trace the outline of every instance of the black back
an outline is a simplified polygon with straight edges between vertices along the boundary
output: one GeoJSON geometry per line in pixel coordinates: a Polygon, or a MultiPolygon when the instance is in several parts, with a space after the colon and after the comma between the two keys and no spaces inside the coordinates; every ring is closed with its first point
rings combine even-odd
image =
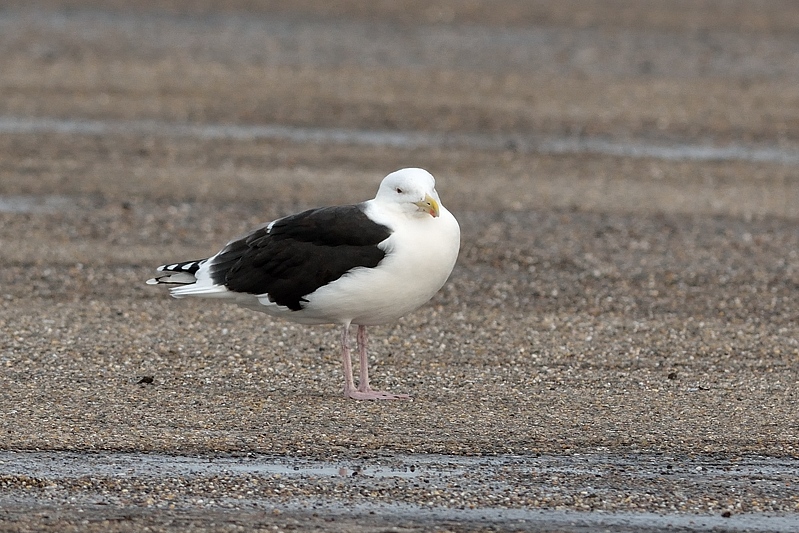
{"type": "Polygon", "coordinates": [[[277,220],[269,230],[264,226],[229,244],[211,261],[210,274],[213,281],[233,291],[254,294],[268,294],[271,301],[294,310],[302,309],[302,303],[307,301],[304,297],[356,267],[374,267],[384,258],[385,252],[376,246],[392,234],[388,227],[374,222],[366,216],[360,204],[313,209],[277,220]]]}

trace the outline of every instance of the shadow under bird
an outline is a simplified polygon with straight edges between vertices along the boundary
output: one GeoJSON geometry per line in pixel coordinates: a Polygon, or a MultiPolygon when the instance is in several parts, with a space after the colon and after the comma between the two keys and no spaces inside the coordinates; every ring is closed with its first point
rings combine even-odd
{"type": "Polygon", "coordinates": [[[354,399],[406,399],[410,396],[371,389],[369,384],[366,327],[391,322],[415,310],[431,299],[447,280],[457,259],[460,243],[460,228],[454,216],[441,204],[433,176],[423,169],[407,168],[391,173],[382,180],[375,198],[357,204],[316,208],[274,220],[227,244],[219,253],[205,259],[179,262],[158,267],[161,274],[146,283],[156,285],[168,285],[174,298],[195,297],[222,300],[303,324],[337,324],[341,326],[341,353],[344,376],[344,395],[354,399]],[[358,325],[356,339],[359,356],[359,383],[355,387],[349,344],[350,325],[358,325]]]}

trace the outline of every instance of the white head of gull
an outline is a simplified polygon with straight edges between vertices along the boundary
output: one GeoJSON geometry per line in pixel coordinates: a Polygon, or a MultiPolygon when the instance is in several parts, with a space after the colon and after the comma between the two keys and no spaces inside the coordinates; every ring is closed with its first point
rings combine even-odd
{"type": "Polygon", "coordinates": [[[344,395],[354,399],[404,399],[410,396],[374,390],[369,386],[366,327],[391,322],[415,310],[431,299],[447,280],[457,259],[460,242],[460,228],[453,215],[441,204],[433,176],[423,169],[407,168],[392,173],[384,178],[374,199],[356,204],[317,208],[281,218],[260,226],[243,237],[229,242],[219,253],[205,259],[179,262],[158,267],[161,274],[146,283],[169,285],[171,295],[177,298],[189,297],[212,298],[230,302],[303,324],[335,323],[342,326],[341,352],[344,375],[344,395]],[[359,355],[359,383],[355,387],[349,344],[350,325],[357,325],[357,347],[359,355]]]}

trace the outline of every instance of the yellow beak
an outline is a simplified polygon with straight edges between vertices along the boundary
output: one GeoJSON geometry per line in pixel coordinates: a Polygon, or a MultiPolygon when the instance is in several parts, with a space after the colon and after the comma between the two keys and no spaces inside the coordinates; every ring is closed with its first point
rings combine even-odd
{"type": "Polygon", "coordinates": [[[420,210],[426,212],[434,217],[438,217],[440,213],[440,207],[438,203],[434,198],[427,194],[424,199],[418,202],[413,202],[418,206],[420,210]]]}

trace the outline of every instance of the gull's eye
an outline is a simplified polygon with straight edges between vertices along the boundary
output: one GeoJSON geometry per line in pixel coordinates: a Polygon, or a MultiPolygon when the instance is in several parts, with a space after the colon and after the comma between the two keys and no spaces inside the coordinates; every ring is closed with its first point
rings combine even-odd
{"type": "Polygon", "coordinates": [[[403,192],[402,188],[397,187],[396,189],[395,189],[398,194],[402,194],[403,192]]]}

